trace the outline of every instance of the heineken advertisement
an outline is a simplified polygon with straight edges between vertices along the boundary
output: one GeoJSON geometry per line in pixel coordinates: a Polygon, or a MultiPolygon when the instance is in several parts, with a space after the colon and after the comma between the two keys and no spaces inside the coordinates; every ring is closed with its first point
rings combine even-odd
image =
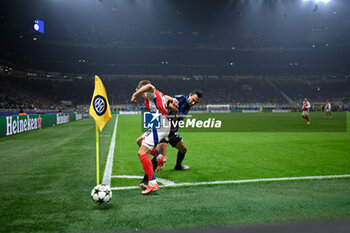
{"type": "Polygon", "coordinates": [[[10,136],[16,134],[47,127],[67,123],[73,121],[82,119],[84,115],[80,114],[71,113],[73,114],[50,114],[34,115],[10,116],[0,117],[0,137],[5,136],[10,136]]]}

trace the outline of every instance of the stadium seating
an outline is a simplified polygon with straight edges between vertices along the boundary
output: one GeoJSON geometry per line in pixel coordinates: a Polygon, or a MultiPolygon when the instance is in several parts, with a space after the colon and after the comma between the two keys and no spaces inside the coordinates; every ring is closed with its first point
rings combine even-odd
{"type": "MultiPolygon", "coordinates": [[[[247,104],[277,104],[282,105],[290,104],[287,100],[281,93],[281,91],[298,104],[305,96],[309,98],[312,103],[318,102],[333,101],[341,103],[348,103],[350,94],[350,80],[345,78],[322,78],[314,79],[292,78],[229,77],[231,78],[203,78],[167,77],[137,76],[119,77],[101,76],[107,91],[110,103],[116,105],[130,104],[130,98],[136,87],[138,82],[143,79],[149,79],[160,90],[169,95],[181,94],[186,94],[195,89],[202,89],[204,96],[200,104],[230,104],[234,105],[247,104]]],[[[74,108],[78,105],[89,105],[90,103],[93,90],[93,81],[92,77],[82,78],[52,78],[22,77],[10,75],[0,75],[3,84],[1,87],[1,96],[0,108],[13,109],[20,108],[57,109],[74,108]],[[72,106],[63,105],[61,101],[72,101],[72,106]]]]}

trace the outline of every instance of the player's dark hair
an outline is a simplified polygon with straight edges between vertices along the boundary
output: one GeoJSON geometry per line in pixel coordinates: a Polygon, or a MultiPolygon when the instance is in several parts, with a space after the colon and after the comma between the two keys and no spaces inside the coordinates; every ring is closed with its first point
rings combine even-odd
{"type": "Polygon", "coordinates": [[[151,84],[151,81],[147,80],[141,80],[138,85],[136,89],[137,90],[138,90],[143,86],[148,85],[146,84],[151,84]]]}
{"type": "Polygon", "coordinates": [[[196,95],[199,97],[197,98],[202,98],[202,91],[198,89],[194,89],[196,90],[191,91],[190,95],[196,95]]]}

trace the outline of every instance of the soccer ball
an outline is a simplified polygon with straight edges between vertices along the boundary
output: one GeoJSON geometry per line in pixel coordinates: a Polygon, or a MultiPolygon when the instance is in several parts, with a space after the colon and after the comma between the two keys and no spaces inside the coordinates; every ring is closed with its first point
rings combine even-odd
{"type": "Polygon", "coordinates": [[[106,203],[110,201],[112,197],[112,193],[111,189],[108,185],[102,184],[101,184],[94,187],[91,192],[91,197],[93,201],[100,203],[106,203]]]}

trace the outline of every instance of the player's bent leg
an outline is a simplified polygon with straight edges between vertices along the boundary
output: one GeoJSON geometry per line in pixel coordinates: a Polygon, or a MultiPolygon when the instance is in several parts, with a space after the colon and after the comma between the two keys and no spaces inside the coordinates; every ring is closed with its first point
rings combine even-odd
{"type": "Polygon", "coordinates": [[[150,153],[150,154],[154,156],[154,159],[155,157],[158,161],[163,157],[161,156],[166,155],[161,153],[155,148],[153,148],[150,153]]]}
{"type": "Polygon", "coordinates": [[[144,191],[141,192],[141,194],[146,195],[154,191],[156,191],[160,188],[159,187],[156,181],[153,170],[153,166],[149,156],[149,154],[151,150],[146,146],[142,144],[138,152],[138,155],[142,164],[142,166],[147,176],[149,181],[147,187],[144,191]]]}
{"type": "Polygon", "coordinates": [[[155,167],[154,165],[154,172],[157,167],[158,167],[157,173],[158,171],[158,173],[164,168],[166,161],[167,163],[167,157],[165,155],[167,151],[168,144],[165,142],[161,142],[161,143],[157,145],[157,151],[159,154],[158,153],[156,159],[157,163],[155,167]]]}
{"type": "MultiPolygon", "coordinates": [[[[145,173],[144,177],[139,185],[140,188],[144,190],[147,188],[148,182],[148,177],[145,173]]],[[[141,147],[142,142],[142,139],[144,135],[141,135],[136,141],[136,142],[138,146],[141,147]]],[[[143,151],[140,152],[140,150],[142,149],[140,148],[139,150],[140,154],[139,152],[139,156],[138,154],[139,158],[141,153],[142,156],[143,151]]]]}
{"type": "MultiPolygon", "coordinates": [[[[154,175],[153,166],[148,154],[149,154],[158,143],[158,140],[161,140],[166,137],[169,133],[170,132],[166,129],[162,129],[158,130],[154,129],[152,130],[148,130],[143,136],[141,146],[139,152],[140,159],[144,169],[149,181],[146,189],[141,192],[141,194],[146,195],[159,189],[159,185],[157,183],[154,175]],[[148,153],[146,154],[142,154],[146,152],[148,153]]],[[[157,165],[162,168],[163,167],[165,162],[166,162],[166,157],[162,155],[160,161],[158,161],[157,165]]]]}
{"type": "Polygon", "coordinates": [[[154,174],[153,175],[152,163],[150,159],[148,154],[150,153],[150,149],[147,147],[143,145],[142,144],[138,152],[138,156],[142,164],[144,170],[150,181],[152,179],[154,174]]]}
{"type": "MultiPolygon", "coordinates": [[[[160,153],[160,154],[165,156],[167,151],[168,145],[168,143],[166,142],[162,142],[157,145],[157,149],[156,151],[160,153]]],[[[139,185],[140,188],[145,189],[147,188],[148,183],[148,179],[147,175],[144,175],[144,177],[139,185]]],[[[155,155],[152,154],[152,150],[151,153],[154,157],[155,156],[152,160],[153,167],[153,171],[157,171],[156,170],[158,166],[158,162],[155,155]]],[[[164,168],[164,165],[163,166],[164,168]]]]}
{"type": "Polygon", "coordinates": [[[163,155],[162,155],[160,159],[158,160],[157,158],[157,164],[158,168],[157,172],[159,173],[164,167],[166,162],[167,162],[167,157],[163,155]]]}
{"type": "Polygon", "coordinates": [[[160,153],[154,148],[153,148],[150,153],[150,154],[154,156],[156,163],[155,165],[153,162],[153,171],[154,169],[154,172],[158,165],[158,172],[157,170],[158,174],[163,168],[164,167],[167,160],[167,157],[164,155],[160,153]]]}
{"type": "Polygon", "coordinates": [[[185,144],[183,140],[182,140],[178,142],[175,146],[176,149],[180,152],[184,154],[186,153],[188,149],[185,144]]]}
{"type": "Polygon", "coordinates": [[[140,148],[141,146],[142,140],[142,136],[140,136],[136,141],[137,144],[140,148]]]}
{"type": "Polygon", "coordinates": [[[188,149],[187,149],[186,145],[185,145],[183,140],[180,140],[175,146],[175,147],[178,151],[177,155],[177,159],[176,164],[174,168],[176,170],[188,170],[189,168],[190,167],[186,165],[182,165],[182,160],[183,162],[186,153],[188,149]]]}
{"type": "MultiPolygon", "coordinates": [[[[153,149],[154,141],[150,140],[150,133],[149,132],[142,135],[142,136],[146,137],[143,143],[149,148],[153,148],[152,149],[150,153],[155,157],[152,159],[153,169],[154,172],[157,168],[159,164],[162,166],[159,166],[158,172],[164,167],[166,160],[165,153],[166,155],[167,148],[167,144],[168,142],[166,138],[167,132],[159,134],[158,133],[157,131],[153,131],[152,134],[157,133],[158,138],[161,137],[160,143],[157,146],[157,151],[154,147],[153,149]]],[[[140,188],[145,189],[147,188],[148,182],[149,180],[147,175],[146,174],[139,185],[140,188]]],[[[151,135],[153,137],[155,135],[151,135]]]]}
{"type": "MultiPolygon", "coordinates": [[[[149,177],[145,174],[140,184],[139,185],[140,188],[144,190],[146,189],[149,181],[148,178],[149,177]]],[[[152,161],[153,169],[154,172],[157,168],[157,162],[156,158],[154,158],[150,161],[152,161]]]]}
{"type": "MultiPolygon", "coordinates": [[[[162,155],[163,154],[159,153],[159,151],[154,148],[153,149],[153,150],[149,153],[155,157],[152,160],[153,170],[154,172],[157,168],[158,164],[157,157],[160,156],[159,159],[159,161],[162,157],[162,155]]],[[[148,181],[148,176],[146,175],[145,174],[140,184],[139,185],[140,188],[145,189],[147,188],[148,183],[149,179],[148,181]]]]}
{"type": "MultiPolygon", "coordinates": [[[[169,134],[169,132],[170,128],[166,127],[164,127],[160,129],[155,131],[157,133],[156,137],[157,136],[160,143],[164,142],[164,141],[169,134]]],[[[160,154],[156,157],[157,159],[157,164],[158,168],[157,172],[160,172],[164,167],[167,160],[167,157],[165,155],[161,154],[160,154]]]]}
{"type": "Polygon", "coordinates": [[[308,115],[306,115],[307,125],[310,125],[310,119],[308,115]]]}
{"type": "Polygon", "coordinates": [[[168,143],[164,142],[162,142],[158,144],[157,147],[158,152],[163,155],[166,155],[168,147],[168,143]]]}

